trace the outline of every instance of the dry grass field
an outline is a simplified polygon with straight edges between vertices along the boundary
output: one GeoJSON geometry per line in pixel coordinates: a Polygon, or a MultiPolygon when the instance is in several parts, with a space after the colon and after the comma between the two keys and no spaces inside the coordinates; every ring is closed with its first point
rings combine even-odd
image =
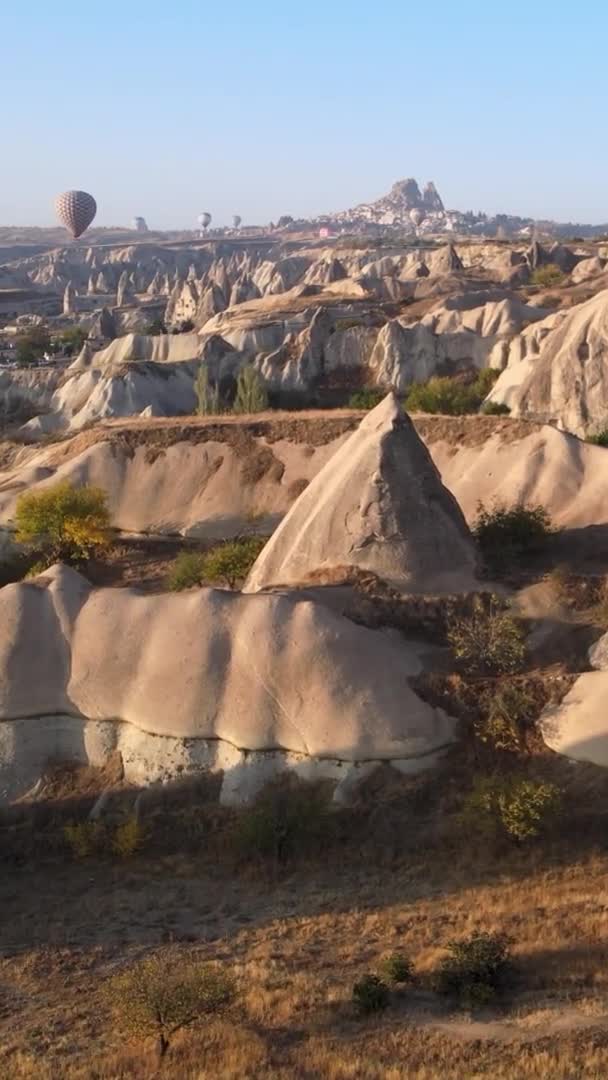
{"type": "MultiPolygon", "coordinates": [[[[187,1078],[327,1078],[331,1080],[426,1080],[605,1077],[608,1073],[608,860],[604,815],[607,785],[599,771],[540,758],[533,767],[559,780],[567,795],[567,808],[551,835],[530,844],[482,840],[464,831],[457,817],[459,794],[474,760],[463,754],[432,778],[372,785],[355,808],[337,812],[326,839],[283,862],[248,854],[231,842],[241,814],[222,809],[201,789],[174,798],[169,791],[145,810],[143,850],[123,859],[109,853],[76,860],[63,843],[63,822],[81,819],[103,778],[89,772],[50,784],[43,800],[5,821],[1,832],[3,870],[0,885],[0,1076],[20,1080],[174,1077],[187,1078]],[[178,965],[187,960],[215,961],[232,972],[238,992],[228,1011],[179,1032],[161,1066],[152,1041],[133,1040],[108,1004],[104,988],[114,974],[159,949],[178,965]],[[508,934],[516,972],[505,998],[471,1015],[434,994],[431,976],[449,941],[479,930],[508,934]],[[361,1018],[352,1002],[352,984],[395,950],[410,958],[416,970],[414,984],[393,992],[385,1012],[361,1018]]],[[[132,799],[133,792],[117,786],[114,809],[132,799]]]]}

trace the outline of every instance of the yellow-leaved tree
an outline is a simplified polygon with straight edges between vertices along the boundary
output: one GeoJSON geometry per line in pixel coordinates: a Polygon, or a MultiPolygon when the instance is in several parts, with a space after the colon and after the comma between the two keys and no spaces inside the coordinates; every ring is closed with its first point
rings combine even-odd
{"type": "Polygon", "coordinates": [[[18,498],[15,512],[16,540],[35,552],[46,566],[58,561],[77,562],[85,560],[107,548],[110,542],[110,521],[106,495],[102,489],[88,485],[77,487],[66,481],[35,491],[25,493],[18,498]]]}

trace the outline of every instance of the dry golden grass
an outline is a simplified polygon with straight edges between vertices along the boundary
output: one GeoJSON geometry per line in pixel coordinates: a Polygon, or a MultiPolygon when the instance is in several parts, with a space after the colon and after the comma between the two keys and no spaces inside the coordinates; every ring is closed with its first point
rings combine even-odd
{"type": "Polygon", "coordinates": [[[223,868],[203,856],[137,856],[129,863],[50,861],[5,871],[0,887],[0,1075],[23,1080],[145,1078],[160,1075],[206,1080],[211,1078],[326,1077],[330,1080],[423,1080],[470,1077],[568,1079],[608,1075],[608,892],[606,888],[608,856],[594,851],[572,862],[540,849],[491,856],[440,847],[380,865],[357,851],[344,852],[342,862],[291,866],[281,874],[223,868]],[[226,963],[238,981],[239,997],[227,1016],[180,1033],[159,1073],[153,1046],[128,1041],[107,1006],[102,990],[105,979],[143,954],[161,946],[180,956],[226,963]],[[473,1019],[451,1011],[429,992],[428,978],[447,941],[478,929],[502,931],[512,936],[519,976],[511,998],[501,1007],[473,1019]],[[415,990],[396,993],[390,1009],[379,1018],[359,1019],[350,1001],[353,982],[392,949],[411,957],[418,975],[415,990]]]}

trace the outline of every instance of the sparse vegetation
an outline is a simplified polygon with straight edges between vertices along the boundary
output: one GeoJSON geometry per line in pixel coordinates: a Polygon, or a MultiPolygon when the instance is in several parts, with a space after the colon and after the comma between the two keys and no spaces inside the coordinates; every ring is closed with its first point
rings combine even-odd
{"type": "Polygon", "coordinates": [[[455,999],[464,1007],[472,1008],[486,1005],[496,997],[497,993],[505,988],[511,967],[508,938],[499,934],[478,932],[460,941],[453,941],[448,944],[448,952],[438,969],[435,979],[435,985],[437,992],[455,999]]]}
{"type": "Polygon", "coordinates": [[[558,817],[562,802],[560,789],[554,784],[515,775],[504,776],[479,776],[464,801],[461,818],[465,831],[478,833],[485,837],[506,837],[518,842],[533,840],[552,826],[558,817]]]}
{"type": "Polygon", "coordinates": [[[68,482],[62,482],[38,491],[26,492],[18,498],[15,511],[16,539],[41,557],[41,568],[57,561],[78,562],[89,558],[106,550],[110,542],[109,515],[105,493],[99,488],[88,486],[76,487],[68,482]]]}
{"type": "Polygon", "coordinates": [[[247,365],[241,369],[237,381],[236,393],[232,412],[239,414],[253,414],[264,411],[268,408],[268,395],[262,378],[252,365],[247,365]]]}
{"type": "Polygon", "coordinates": [[[412,385],[405,400],[405,409],[409,412],[421,412],[433,414],[458,415],[474,413],[478,411],[497,378],[499,373],[492,369],[483,369],[472,379],[466,379],[460,376],[446,377],[434,376],[424,383],[417,383],[412,385]]]}
{"type": "Polygon", "coordinates": [[[562,270],[555,264],[549,264],[539,267],[533,270],[529,280],[531,285],[549,288],[561,285],[566,281],[566,276],[562,270]]]}
{"type": "Polygon", "coordinates": [[[366,1015],[382,1011],[389,1005],[390,997],[389,990],[387,986],[378,975],[371,973],[365,975],[353,985],[353,1000],[361,1014],[366,1015]]]}
{"type": "Polygon", "coordinates": [[[498,600],[494,600],[488,609],[477,601],[471,615],[453,618],[449,621],[447,636],[456,660],[466,673],[477,675],[495,675],[513,673],[521,669],[525,656],[525,644],[523,632],[518,622],[498,600]]]}
{"type": "Polygon", "coordinates": [[[363,410],[369,410],[377,406],[386,394],[381,390],[369,388],[357,391],[351,395],[347,406],[352,409],[363,410]]]}
{"type": "Polygon", "coordinates": [[[521,503],[509,508],[498,502],[489,509],[479,502],[476,521],[473,526],[473,532],[482,554],[489,567],[494,569],[516,559],[541,552],[546,546],[550,537],[556,532],[546,510],[542,505],[530,506],[521,503]]]}
{"type": "Polygon", "coordinates": [[[159,1058],[163,1058],[170,1046],[171,1040],[177,1032],[203,1018],[216,1013],[230,1003],[235,995],[235,985],[230,975],[218,967],[175,958],[168,954],[156,954],[145,958],[126,971],[111,978],[106,986],[106,994],[122,1027],[130,1034],[143,1039],[152,1037],[156,1039],[159,1058]]]}
{"type": "Polygon", "coordinates": [[[309,784],[287,777],[267,785],[252,805],[242,812],[235,825],[235,839],[237,851],[247,858],[270,859],[277,865],[286,863],[295,858],[309,854],[328,841],[330,821],[329,798],[327,789],[322,785],[309,784]]]}

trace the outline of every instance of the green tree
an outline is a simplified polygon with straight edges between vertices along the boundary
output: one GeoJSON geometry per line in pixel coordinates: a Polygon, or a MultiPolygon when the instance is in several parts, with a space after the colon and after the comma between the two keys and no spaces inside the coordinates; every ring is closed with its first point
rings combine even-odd
{"type": "Polygon", "coordinates": [[[261,412],[268,408],[268,395],[262,379],[258,373],[250,364],[241,369],[238,377],[233,412],[240,414],[249,414],[261,412]]]}
{"type": "Polygon", "coordinates": [[[266,538],[260,537],[244,537],[220,545],[207,553],[204,558],[203,569],[204,580],[212,584],[223,584],[232,589],[241,581],[245,579],[258,556],[266,544],[266,538]]]}
{"type": "Polygon", "coordinates": [[[88,337],[88,332],[84,327],[78,326],[70,327],[63,331],[60,337],[60,343],[66,355],[70,356],[79,352],[82,348],[88,337]]]}
{"type": "Polygon", "coordinates": [[[22,364],[31,363],[38,359],[51,349],[51,339],[48,330],[42,326],[37,326],[17,336],[15,351],[17,361],[22,364]]]}
{"type": "Polygon", "coordinates": [[[145,958],[126,971],[111,978],[107,984],[106,995],[118,1015],[120,1023],[132,1035],[142,1038],[156,1037],[159,1059],[164,1058],[173,1036],[179,1031],[202,1018],[216,1013],[231,1002],[235,995],[235,987],[231,976],[217,967],[167,955],[157,954],[145,958]]]}
{"type": "Polygon", "coordinates": [[[86,559],[104,550],[109,545],[109,513],[105,494],[102,489],[90,486],[76,487],[68,482],[62,482],[38,491],[26,492],[18,498],[15,512],[16,540],[40,554],[46,566],[58,561],[75,562],[86,559]]]}
{"type": "Polygon", "coordinates": [[[217,415],[220,410],[220,401],[219,390],[217,386],[212,387],[209,382],[208,368],[201,362],[195,381],[195,391],[197,399],[197,413],[202,416],[211,415],[217,415]]]}
{"type": "Polygon", "coordinates": [[[145,329],[145,334],[152,336],[158,336],[167,333],[167,329],[163,320],[160,316],[151,320],[147,325],[145,329]]]}

